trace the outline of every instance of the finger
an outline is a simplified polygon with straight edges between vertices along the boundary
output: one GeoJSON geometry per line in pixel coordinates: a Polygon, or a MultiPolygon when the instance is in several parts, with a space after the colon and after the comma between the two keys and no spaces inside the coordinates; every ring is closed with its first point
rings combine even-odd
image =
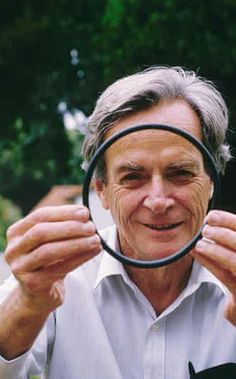
{"type": "Polygon", "coordinates": [[[194,258],[197,259],[200,264],[205,267],[222,283],[226,286],[231,293],[236,293],[236,277],[234,273],[229,269],[221,265],[217,262],[206,256],[198,255],[194,256],[194,258]]]}
{"type": "Polygon", "coordinates": [[[20,238],[14,239],[9,243],[5,253],[6,258],[8,263],[20,255],[28,253],[34,250],[43,244],[55,241],[60,241],[74,238],[90,236],[95,233],[95,228],[94,224],[90,221],[85,222],[73,221],[63,221],[59,222],[48,222],[36,224],[31,228],[20,238]]]}
{"type": "Polygon", "coordinates": [[[228,268],[226,269],[231,269],[236,271],[236,253],[232,252],[232,250],[228,249],[225,247],[218,244],[206,241],[202,239],[197,242],[197,243],[194,249],[194,253],[198,254],[196,255],[207,257],[223,267],[228,268]]]}
{"type": "Polygon", "coordinates": [[[52,265],[41,269],[35,272],[31,272],[26,274],[24,278],[24,286],[30,293],[40,291],[44,289],[50,288],[53,283],[61,279],[64,279],[67,274],[80,266],[84,263],[91,259],[99,253],[96,251],[91,251],[86,253],[74,256],[68,258],[63,261],[59,261],[52,265]]]}
{"type": "Polygon", "coordinates": [[[18,235],[22,235],[26,232],[36,224],[44,222],[56,222],[70,220],[77,220],[83,222],[88,221],[89,217],[89,213],[87,208],[81,205],[63,205],[61,206],[55,206],[40,208],[36,210],[14,224],[8,229],[7,236],[9,240],[14,237],[18,235]]]}
{"type": "Polygon", "coordinates": [[[47,266],[56,262],[59,260],[64,260],[71,256],[76,255],[80,255],[92,252],[97,252],[101,251],[101,246],[100,239],[98,235],[88,237],[84,238],[77,238],[69,240],[63,241],[59,241],[45,244],[40,247],[29,254],[21,256],[10,264],[11,269],[15,276],[18,276],[22,273],[27,272],[34,271],[47,266]]]}
{"type": "Polygon", "coordinates": [[[83,264],[98,254],[101,250],[100,248],[98,252],[96,248],[95,248],[93,249],[92,249],[88,252],[78,255],[72,256],[63,261],[59,261],[52,265],[48,266],[45,267],[43,271],[43,275],[46,276],[50,274],[51,278],[55,279],[53,280],[58,280],[58,278],[64,278],[66,274],[67,274],[83,264]]]}
{"type": "Polygon", "coordinates": [[[191,253],[193,257],[199,261],[199,263],[206,267],[210,271],[222,282],[232,291],[236,292],[236,254],[230,250],[220,245],[202,240],[199,240],[195,247],[191,253]]]}
{"type": "Polygon", "coordinates": [[[230,249],[236,252],[236,232],[231,229],[223,227],[213,226],[209,224],[206,224],[202,230],[202,236],[213,241],[230,249]]]}
{"type": "Polygon", "coordinates": [[[232,229],[232,230],[236,231],[236,215],[229,212],[217,210],[211,210],[206,217],[205,222],[213,226],[219,226],[232,229]]]}

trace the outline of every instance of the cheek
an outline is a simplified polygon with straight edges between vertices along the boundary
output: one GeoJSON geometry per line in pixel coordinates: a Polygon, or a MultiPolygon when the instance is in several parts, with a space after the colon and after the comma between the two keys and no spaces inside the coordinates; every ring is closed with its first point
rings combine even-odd
{"type": "Polygon", "coordinates": [[[120,186],[114,186],[110,192],[112,195],[109,202],[110,206],[110,210],[113,218],[117,225],[118,224],[125,223],[127,224],[132,216],[133,212],[137,209],[141,201],[139,191],[129,191],[119,187],[120,186]]]}
{"type": "Polygon", "coordinates": [[[197,219],[197,223],[201,225],[206,214],[208,208],[208,204],[211,197],[211,187],[209,179],[208,178],[203,180],[198,180],[191,185],[191,189],[188,190],[188,202],[187,206],[191,213],[193,217],[197,219]]]}

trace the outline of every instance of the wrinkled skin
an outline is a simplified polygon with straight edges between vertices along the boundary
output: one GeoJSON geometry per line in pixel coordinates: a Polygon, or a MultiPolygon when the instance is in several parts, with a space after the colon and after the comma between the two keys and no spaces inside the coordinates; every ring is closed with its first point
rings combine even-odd
{"type": "MultiPolygon", "coordinates": [[[[142,131],[142,138],[137,135],[132,134],[119,141],[106,152],[105,156],[107,168],[107,181],[103,183],[97,180],[96,187],[104,208],[110,209],[117,224],[121,248],[127,255],[142,259],[150,259],[164,257],[181,247],[195,234],[201,224],[205,223],[202,233],[203,237],[189,254],[176,263],[154,270],[148,271],[127,267],[127,271],[136,284],[147,297],[158,313],[162,311],[173,302],[187,283],[190,273],[193,258],[212,272],[229,290],[228,301],[225,308],[225,317],[236,326],[236,215],[225,211],[213,210],[206,215],[208,201],[212,197],[213,189],[211,181],[204,171],[201,158],[196,150],[187,142],[174,135],[169,135],[167,140],[166,132],[158,131],[158,143],[154,138],[154,132],[148,131],[142,131]],[[184,175],[185,163],[181,169],[182,162],[197,162],[190,175],[184,175]],[[169,169],[180,166],[180,173],[172,175],[175,170],[169,169]]],[[[106,136],[107,137],[123,129],[136,124],[153,123],[167,124],[184,130],[201,140],[201,127],[198,117],[188,104],[180,100],[161,103],[151,109],[145,110],[126,117],[116,123],[106,136]]]]}
{"type": "MultiPolygon", "coordinates": [[[[186,244],[198,231],[205,217],[209,200],[212,194],[212,186],[211,181],[205,170],[201,153],[186,139],[170,132],[159,130],[147,130],[126,135],[106,151],[107,180],[105,185],[96,183],[105,208],[110,209],[118,229],[120,244],[124,254],[139,259],[155,259],[165,257],[175,252],[186,244]]],[[[201,139],[201,128],[198,118],[188,105],[180,100],[170,104],[164,104],[128,117],[117,124],[108,135],[109,136],[129,126],[145,123],[160,123],[172,125],[191,133],[197,138],[201,139]]]]}

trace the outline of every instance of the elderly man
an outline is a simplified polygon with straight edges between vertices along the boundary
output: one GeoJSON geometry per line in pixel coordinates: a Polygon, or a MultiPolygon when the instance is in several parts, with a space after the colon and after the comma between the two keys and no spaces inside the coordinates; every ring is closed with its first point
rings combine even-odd
{"type": "MultiPolygon", "coordinates": [[[[209,377],[229,379],[235,378],[236,346],[236,215],[217,210],[206,213],[214,189],[200,153],[186,140],[171,132],[146,130],[126,136],[105,152],[96,170],[96,188],[103,207],[111,211],[115,226],[103,231],[103,238],[115,249],[130,257],[147,260],[166,257],[185,245],[196,233],[204,222],[203,237],[191,252],[176,262],[159,268],[143,269],[123,265],[102,250],[99,237],[85,207],[73,205],[43,208],[33,212],[12,226],[8,232],[8,244],[5,255],[14,275],[1,287],[0,330],[0,377],[7,379],[23,379],[44,370],[49,379],[162,379],[185,379],[196,377],[209,377]]],[[[191,72],[178,68],[155,67],[119,80],[106,89],[100,97],[90,118],[83,149],[85,167],[102,141],[124,129],[137,124],[166,124],[190,133],[208,147],[219,171],[223,171],[230,155],[224,136],[228,125],[227,108],[220,94],[213,85],[191,72]]]]}

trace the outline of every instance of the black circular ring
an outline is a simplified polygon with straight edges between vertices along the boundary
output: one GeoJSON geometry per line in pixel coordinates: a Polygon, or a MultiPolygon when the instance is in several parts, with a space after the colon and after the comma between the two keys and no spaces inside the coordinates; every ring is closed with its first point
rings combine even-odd
{"type": "MultiPolygon", "coordinates": [[[[213,195],[209,203],[208,210],[212,209],[219,195],[219,176],[211,154],[205,146],[201,142],[185,131],[172,126],[159,124],[141,124],[143,125],[138,125],[127,128],[113,135],[100,145],[91,160],[86,174],[84,180],[82,196],[83,203],[89,210],[89,190],[94,171],[99,160],[106,150],[119,139],[131,133],[143,130],[151,129],[168,131],[184,137],[195,146],[201,152],[210,172],[211,177],[214,184],[214,190],[213,195]]],[[[200,228],[196,235],[182,248],[172,255],[165,258],[153,260],[144,261],[131,258],[113,250],[100,235],[98,231],[97,232],[101,240],[101,243],[104,249],[112,256],[124,264],[125,264],[140,268],[152,268],[164,266],[176,261],[188,253],[194,246],[201,237],[202,228],[200,228]]],[[[92,216],[90,215],[92,221],[92,216]]]]}

